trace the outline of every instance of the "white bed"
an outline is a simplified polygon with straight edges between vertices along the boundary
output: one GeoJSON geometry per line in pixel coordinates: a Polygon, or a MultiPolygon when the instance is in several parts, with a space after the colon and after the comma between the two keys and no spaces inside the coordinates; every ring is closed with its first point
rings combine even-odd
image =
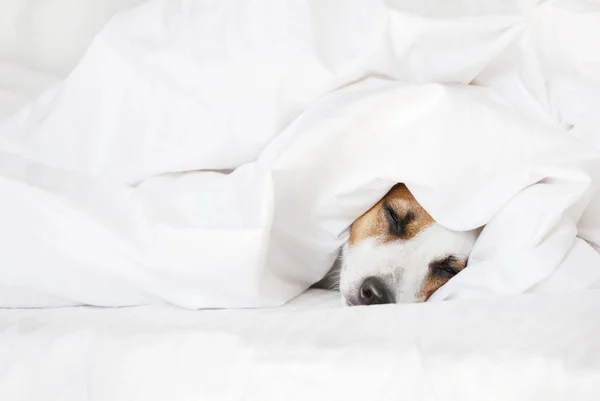
{"type": "MultiPolygon", "coordinates": [[[[209,310],[188,310],[167,304],[155,296],[156,305],[109,308],[85,306],[46,308],[0,309],[0,400],[13,401],[53,400],[74,401],[286,400],[431,400],[590,401],[600,399],[600,291],[573,273],[590,269],[589,259],[577,257],[593,252],[588,245],[582,253],[568,256],[572,266],[535,294],[497,296],[413,305],[344,308],[337,293],[312,288],[283,306],[270,308],[209,310]]],[[[112,13],[142,0],[96,2],[76,0],[54,0],[55,7],[33,6],[22,0],[6,0],[0,6],[0,120],[7,117],[69,73],[97,31],[112,13]],[[19,26],[30,26],[38,20],[38,32],[19,31],[19,26]],[[2,32],[23,35],[2,41],[2,32]],[[9,25],[18,20],[17,27],[9,25]]],[[[512,76],[489,77],[483,73],[480,78],[493,86],[512,76]]],[[[589,242],[599,238],[596,225],[585,227],[589,242]]],[[[579,114],[567,108],[568,113],[559,115],[564,122],[579,114]]],[[[528,113],[540,112],[523,106],[528,113]]],[[[508,98],[517,94],[503,93],[508,98]]]]}
{"type": "Polygon", "coordinates": [[[588,401],[597,399],[600,384],[600,291],[572,294],[509,297],[479,302],[459,301],[431,304],[346,308],[340,307],[338,293],[312,289],[284,307],[254,310],[218,310],[188,311],[173,307],[150,306],[112,309],[83,307],[48,310],[0,310],[0,400],[127,400],[154,401],[205,400],[435,400],[588,401]]]}

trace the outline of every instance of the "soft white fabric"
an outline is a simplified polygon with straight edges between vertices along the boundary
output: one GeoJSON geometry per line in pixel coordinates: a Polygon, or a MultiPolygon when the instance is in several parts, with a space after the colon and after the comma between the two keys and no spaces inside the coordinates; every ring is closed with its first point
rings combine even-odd
{"type": "Polygon", "coordinates": [[[67,75],[83,54],[96,34],[115,13],[142,3],[146,0],[47,0],[41,1],[19,0],[2,0],[0,7],[0,58],[35,70],[63,77],[67,75]]]}
{"type": "Polygon", "coordinates": [[[335,293],[311,291],[283,307],[264,310],[245,310],[191,311],[165,306],[107,309],[82,307],[47,310],[0,310],[0,396],[1,400],[22,401],[55,399],[63,401],[175,401],[198,400],[297,401],[399,400],[422,401],[590,401],[600,398],[600,364],[600,291],[588,291],[575,294],[529,295],[490,299],[479,302],[463,301],[421,304],[342,308],[335,293]]]}
{"type": "Polygon", "coordinates": [[[0,306],[133,305],[166,301],[189,308],[281,305],[325,275],[346,237],[345,228],[397,182],[405,182],[436,220],[450,229],[466,230],[488,223],[472,254],[469,268],[434,295],[434,299],[585,289],[600,286],[600,255],[577,234],[598,246],[598,204],[588,204],[599,184],[600,158],[592,143],[599,135],[594,113],[598,95],[597,49],[600,41],[600,15],[597,4],[585,2],[488,1],[480,2],[337,0],[272,0],[176,1],[156,0],[116,16],[101,32],[70,76],[0,126],[0,306]]]}
{"type": "Polygon", "coordinates": [[[140,4],[145,0],[48,0],[40,1],[18,0],[3,0],[0,4],[0,121],[7,117],[36,97],[49,85],[67,76],[89,45],[94,36],[115,12],[140,4]]]}

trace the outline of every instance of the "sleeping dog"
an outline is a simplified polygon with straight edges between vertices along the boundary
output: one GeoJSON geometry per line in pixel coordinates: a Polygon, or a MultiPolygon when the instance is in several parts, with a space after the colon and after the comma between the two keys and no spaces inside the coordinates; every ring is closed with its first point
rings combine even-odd
{"type": "Polygon", "coordinates": [[[340,290],[343,302],[349,305],[366,305],[391,303],[424,302],[438,289],[459,272],[466,267],[468,258],[479,231],[458,232],[449,230],[436,223],[416,200],[405,185],[397,184],[374,206],[351,225],[349,240],[342,250],[340,278],[340,290]]]}

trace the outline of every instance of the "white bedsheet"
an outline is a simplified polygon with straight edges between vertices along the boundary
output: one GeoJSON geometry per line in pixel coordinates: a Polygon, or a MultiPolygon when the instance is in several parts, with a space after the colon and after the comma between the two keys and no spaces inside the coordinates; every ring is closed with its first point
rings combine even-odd
{"type": "Polygon", "coordinates": [[[3,0],[0,6],[0,121],[17,111],[37,96],[50,85],[66,77],[84,53],[93,38],[114,13],[144,2],[144,0],[104,0],[100,2],[93,0],[51,0],[40,2],[32,2],[24,0],[3,0]]]}
{"type": "Polygon", "coordinates": [[[54,86],[0,127],[0,305],[8,307],[91,304],[109,306],[167,302],[189,308],[270,306],[283,304],[320,279],[330,267],[346,237],[346,227],[397,182],[405,182],[433,217],[448,228],[465,231],[488,223],[472,254],[469,267],[435,295],[434,299],[490,296],[528,292],[581,290],[600,287],[600,256],[588,243],[600,245],[598,202],[590,203],[600,184],[600,156],[594,148],[599,133],[594,114],[600,94],[597,64],[600,18],[597,5],[587,2],[488,1],[465,2],[448,7],[445,1],[293,0],[153,1],[116,16],[98,35],[79,64],[61,85],[54,86]],[[236,169],[231,175],[213,170],[236,169]]]}
{"type": "MultiPolygon", "coordinates": [[[[586,401],[600,399],[600,292],[596,290],[567,292],[593,286],[596,253],[583,240],[575,240],[559,270],[533,290],[553,293],[411,305],[341,308],[337,293],[313,290],[278,308],[250,310],[214,310],[190,311],[161,305],[126,308],[79,307],[50,309],[0,310],[0,400],[27,401],[57,399],[62,401],[305,400],[437,400],[586,401]]],[[[424,32],[419,47],[406,43],[396,62],[412,54],[397,70],[415,80],[467,81],[476,68],[461,70],[456,38],[443,43],[448,52],[433,60],[439,49],[423,27],[439,29],[435,41],[468,27],[463,37],[475,56],[484,54],[489,63],[476,79],[477,83],[495,88],[524,114],[558,127],[600,148],[597,118],[589,109],[597,95],[596,42],[597,13],[593,2],[488,2],[490,8],[506,7],[499,17],[494,10],[480,26],[475,18],[443,19],[448,11],[433,2],[398,2],[396,7],[413,11],[394,14],[404,28],[424,32]],[[529,16],[526,34],[513,36],[521,11],[529,16]],[[496,32],[493,22],[508,27],[496,32]],[[473,35],[480,28],[492,35],[473,35]],[[473,46],[481,38],[487,45],[473,46]],[[458,75],[446,75],[451,67],[458,75]]],[[[52,37],[60,10],[83,5],[83,0],[44,2],[39,9],[13,8],[6,12],[6,6],[26,4],[19,0],[0,3],[0,21],[24,21],[46,15],[48,25],[37,25],[37,34],[10,36],[0,27],[0,120],[70,70],[81,47],[108,14],[106,0],[100,10],[74,8],[89,18],[62,18],[80,27],[74,36],[69,24],[62,23],[62,37],[52,37]],[[24,51],[23,38],[29,42],[31,54],[24,51]],[[34,51],[41,42],[48,53],[34,51]],[[61,47],[70,39],[72,47],[61,47]]],[[[0,298],[5,305],[57,305],[90,302],[86,295],[101,287],[99,304],[123,304],[134,288],[120,286],[114,277],[92,283],[97,277],[63,274],[47,264],[31,264],[27,273],[42,279],[24,286],[0,286],[0,298]],[[64,289],[78,295],[65,300],[64,289]]],[[[319,26],[320,61],[333,73],[353,77],[361,44],[369,42],[368,27],[369,13],[343,11],[346,23],[331,24],[324,9],[316,8],[315,20],[328,22],[319,26]]],[[[375,199],[388,184],[379,181],[330,199],[332,207],[310,215],[334,222],[325,238],[343,241],[336,236],[354,215],[375,199]]],[[[13,192],[3,192],[0,256],[1,283],[6,284],[7,272],[23,267],[24,255],[33,254],[48,263],[35,241],[15,250],[17,264],[7,264],[7,252],[24,243],[11,242],[15,229],[23,224],[7,225],[6,217],[28,208],[17,202],[5,207],[13,192]]],[[[513,265],[519,258],[512,248],[504,260],[511,265],[488,278],[489,269],[478,269],[472,285],[484,293],[521,292],[522,278],[530,260],[513,265]]],[[[55,230],[45,231],[36,239],[69,245],[59,261],[82,244],[76,237],[99,227],[99,222],[82,218],[69,238],[56,237],[55,230]]],[[[578,223],[579,235],[594,244],[600,245],[599,208],[588,208],[578,223]]],[[[347,101],[341,95],[315,111],[314,125],[329,123],[357,109],[328,113],[347,101]]],[[[41,202],[55,226],[34,222],[24,230],[29,236],[46,227],[58,227],[66,216],[60,203],[41,202]]],[[[330,261],[326,257],[308,277],[302,270],[290,279],[304,283],[279,297],[276,303],[286,299],[320,275],[330,261]]],[[[105,257],[102,253],[120,244],[99,242],[78,263],[105,257]]],[[[201,306],[203,301],[150,296],[144,302],[170,301],[185,306],[201,306]]],[[[286,249],[297,263],[278,266],[285,273],[307,263],[303,256],[286,249]]],[[[315,180],[318,174],[304,176],[292,168],[288,182],[315,180]]],[[[468,293],[465,281],[438,297],[468,293]]],[[[283,222],[303,223],[305,214],[289,212],[283,222]]],[[[496,250],[482,248],[482,259],[503,261],[489,257],[496,250]]],[[[393,84],[378,82],[371,84],[402,91],[393,84]]],[[[288,196],[282,200],[296,207],[301,202],[288,196]]],[[[348,138],[346,128],[338,132],[338,138],[348,138]]],[[[311,162],[319,159],[308,146],[311,162]]],[[[27,171],[32,178],[45,169],[27,171]]],[[[11,187],[3,175],[0,187],[11,187]]],[[[336,248],[331,243],[318,256],[336,248]]],[[[63,206],[76,199],[71,192],[63,206]]],[[[466,223],[458,212],[455,223],[466,223]]],[[[471,103],[465,103],[462,111],[471,111],[471,103]]],[[[521,228],[511,218],[513,232],[521,228]]],[[[470,9],[466,7],[453,9],[458,14],[470,9]]],[[[94,241],[104,237],[94,230],[94,241]]],[[[126,5],[121,0],[108,8],[126,5]]],[[[300,157],[287,163],[304,163],[300,157]]],[[[478,199],[465,205],[468,211],[478,199]]],[[[491,125],[486,117],[480,124],[491,125]]]]}
{"type": "Polygon", "coordinates": [[[49,310],[0,310],[0,399],[14,401],[50,400],[75,401],[182,401],[195,400],[318,401],[378,400],[445,401],[596,401],[600,395],[600,292],[594,291],[555,295],[526,295],[484,300],[476,303],[462,300],[430,304],[342,308],[335,293],[311,291],[283,307],[260,310],[221,310],[188,311],[174,307],[156,306],[110,309],[84,307],[49,310]]]}

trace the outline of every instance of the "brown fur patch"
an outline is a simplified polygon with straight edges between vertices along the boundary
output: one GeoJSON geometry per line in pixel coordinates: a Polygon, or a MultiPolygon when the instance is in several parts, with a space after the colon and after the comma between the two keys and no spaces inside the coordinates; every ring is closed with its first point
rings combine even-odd
{"type": "MultiPolygon", "coordinates": [[[[419,301],[424,302],[428,300],[431,295],[450,280],[450,278],[442,277],[437,276],[430,270],[424,280],[423,285],[418,295],[419,301]]],[[[466,266],[466,261],[464,260],[457,259],[452,262],[452,267],[458,271],[462,271],[466,266]]]]}
{"type": "Polygon", "coordinates": [[[376,237],[380,243],[385,243],[395,241],[407,240],[413,237],[426,228],[434,223],[433,219],[422,207],[416,200],[404,184],[397,184],[373,207],[354,222],[350,228],[350,234],[349,245],[355,245],[365,239],[376,237]],[[401,219],[406,217],[410,213],[412,217],[405,226],[405,230],[401,238],[389,232],[389,224],[385,215],[385,205],[391,207],[401,219]]]}

